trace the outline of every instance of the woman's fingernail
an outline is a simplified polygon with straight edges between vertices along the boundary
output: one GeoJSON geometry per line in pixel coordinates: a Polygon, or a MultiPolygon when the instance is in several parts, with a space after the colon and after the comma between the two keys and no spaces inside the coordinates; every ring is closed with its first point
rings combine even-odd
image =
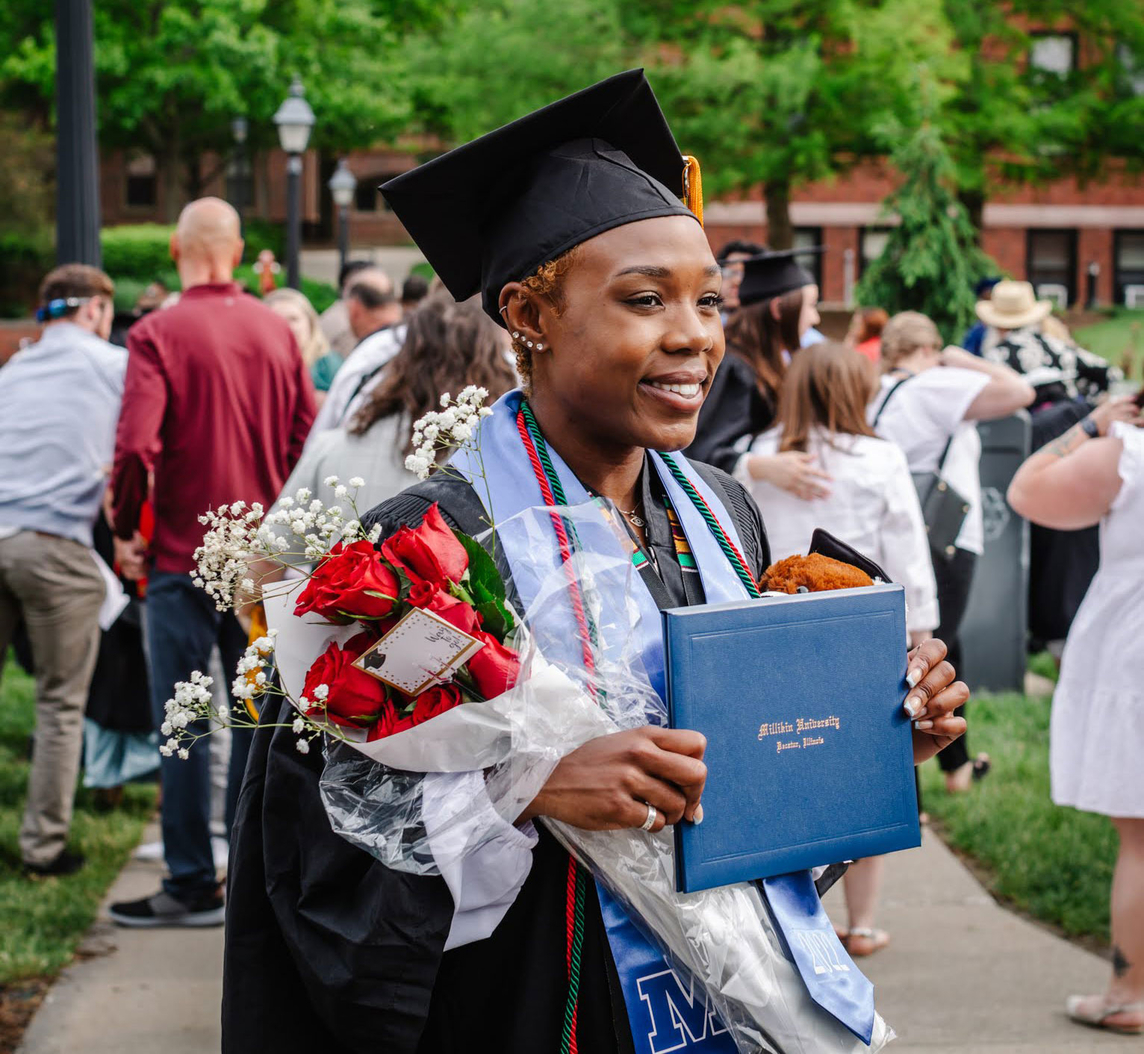
{"type": "Polygon", "coordinates": [[[693,816],[692,823],[696,825],[701,824],[703,820],[703,808],[701,804],[697,806],[697,807],[693,816]]]}
{"type": "Polygon", "coordinates": [[[909,671],[906,678],[906,682],[909,688],[915,688],[922,678],[923,672],[921,668],[915,667],[909,671]]]}
{"type": "Polygon", "coordinates": [[[919,720],[914,723],[914,727],[920,731],[924,731],[933,728],[933,720],[926,720],[919,720]]]}
{"type": "Polygon", "coordinates": [[[912,719],[917,717],[923,708],[923,704],[920,698],[914,695],[906,697],[903,705],[907,713],[912,719]]]}

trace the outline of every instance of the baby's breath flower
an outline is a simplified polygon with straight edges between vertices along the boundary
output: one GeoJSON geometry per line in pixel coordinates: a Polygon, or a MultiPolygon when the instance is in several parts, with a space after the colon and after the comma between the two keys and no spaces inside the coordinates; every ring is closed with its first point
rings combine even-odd
{"type": "Polygon", "coordinates": [[[298,752],[302,754],[308,754],[310,749],[309,742],[303,739],[299,739],[295,741],[295,746],[298,752]]]}
{"type": "Polygon", "coordinates": [[[306,721],[299,715],[294,720],[292,724],[292,730],[295,734],[299,734],[303,733],[306,727],[306,721]]]}
{"type": "Polygon", "coordinates": [[[323,485],[327,487],[335,487],[339,482],[339,477],[336,475],[329,475],[323,481],[323,485]]]}
{"type": "Polygon", "coordinates": [[[348,485],[352,488],[359,488],[365,485],[365,482],[363,478],[359,476],[355,476],[350,479],[348,485]]]}

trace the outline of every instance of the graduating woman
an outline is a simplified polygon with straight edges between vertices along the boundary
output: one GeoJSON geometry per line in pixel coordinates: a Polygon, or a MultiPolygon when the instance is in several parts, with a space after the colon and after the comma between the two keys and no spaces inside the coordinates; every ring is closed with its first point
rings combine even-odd
{"type": "Polygon", "coordinates": [[[818,321],[818,288],[812,276],[795,259],[807,250],[765,253],[745,261],[738,295],[742,306],[728,320],[725,329],[728,353],[717,370],[699,416],[695,438],[686,451],[687,457],[713,465],[740,478],[765,481],[804,500],[827,496],[829,477],[809,453],[792,451],[771,455],[746,452],[750,442],[775,424],[783,379],[793,355],[799,351],[803,337],[818,321]]]}
{"type": "MultiPolygon", "coordinates": [[[[476,488],[453,471],[441,472],[372,511],[384,535],[419,522],[434,501],[452,526],[474,534],[527,508],[598,501],[628,532],[633,552],[632,600],[648,611],[739,595],[769,564],[761,516],[741,487],[723,473],[662,452],[685,448],[723,353],[719,295],[721,276],[699,222],[684,204],[684,162],[641,70],[609,79],[441,157],[384,186],[385,197],[456,298],[481,292],[486,311],[510,332],[526,387],[501,399],[479,430],[486,477],[476,488]]],[[[593,831],[701,821],[704,738],[694,732],[648,726],[598,737],[564,756],[533,803],[513,822],[491,815],[489,829],[501,829],[464,867],[434,878],[393,871],[334,834],[320,799],[321,752],[297,753],[288,728],[263,729],[256,738],[240,805],[229,879],[223,1051],[444,1052],[648,1051],[648,1029],[624,997],[625,964],[611,941],[610,906],[557,842],[531,820],[547,816],[593,831]]],[[[928,757],[964,732],[964,722],[948,715],[967,696],[937,642],[928,642],[910,658],[916,758],[928,757]]],[[[511,576],[528,559],[502,531],[495,549],[520,610],[527,610],[527,586],[511,576]]],[[[643,657],[654,685],[663,663],[657,616],[643,619],[643,657]]],[[[565,541],[552,534],[548,541],[555,567],[565,541]]],[[[289,710],[263,717],[289,723],[289,710]]]]}

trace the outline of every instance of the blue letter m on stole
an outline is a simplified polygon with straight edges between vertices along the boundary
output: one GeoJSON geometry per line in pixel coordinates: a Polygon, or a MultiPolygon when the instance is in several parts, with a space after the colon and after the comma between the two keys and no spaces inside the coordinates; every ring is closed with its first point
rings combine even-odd
{"type": "Polygon", "coordinates": [[[734,1050],[733,1044],[725,1048],[726,1040],[712,1044],[705,1043],[708,1037],[728,1035],[726,1030],[708,1007],[701,994],[685,991],[673,971],[669,969],[638,978],[637,985],[640,998],[647,1007],[650,1027],[647,1033],[648,1048],[652,1054],[664,1054],[685,1049],[700,1048],[704,1051],[734,1050]]]}

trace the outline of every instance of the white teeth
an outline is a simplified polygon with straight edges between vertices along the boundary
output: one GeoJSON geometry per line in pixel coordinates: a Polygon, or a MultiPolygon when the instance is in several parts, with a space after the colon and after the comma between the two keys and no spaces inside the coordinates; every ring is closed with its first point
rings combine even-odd
{"type": "Polygon", "coordinates": [[[689,398],[698,395],[701,389],[701,384],[665,384],[660,382],[650,381],[650,385],[659,389],[681,395],[689,398]]]}

